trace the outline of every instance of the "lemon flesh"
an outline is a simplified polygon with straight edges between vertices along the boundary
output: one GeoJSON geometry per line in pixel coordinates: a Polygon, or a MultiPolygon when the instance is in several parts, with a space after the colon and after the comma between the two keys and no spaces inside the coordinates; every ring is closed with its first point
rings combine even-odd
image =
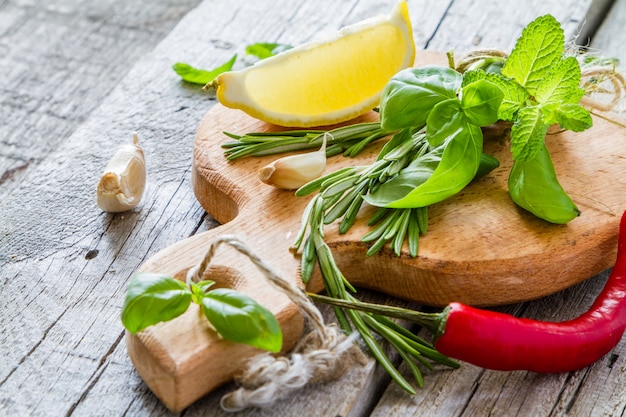
{"type": "Polygon", "coordinates": [[[415,58],[415,49],[407,4],[402,0],[389,15],[374,17],[344,28],[328,38],[294,48],[239,71],[233,71],[221,74],[211,85],[216,88],[217,99],[225,106],[242,110],[254,117],[277,125],[297,127],[307,127],[333,124],[351,119],[370,110],[378,105],[383,88],[391,77],[402,69],[412,65],[415,58]]]}

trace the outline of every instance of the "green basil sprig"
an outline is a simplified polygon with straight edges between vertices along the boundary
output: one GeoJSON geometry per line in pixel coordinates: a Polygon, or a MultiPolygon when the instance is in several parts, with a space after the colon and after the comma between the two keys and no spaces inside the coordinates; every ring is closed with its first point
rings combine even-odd
{"type": "Polygon", "coordinates": [[[395,75],[385,89],[381,103],[381,126],[399,126],[417,122],[413,127],[425,124],[427,138],[430,148],[424,157],[417,158],[395,176],[363,198],[370,204],[381,207],[405,209],[429,206],[455,195],[474,179],[480,165],[483,143],[481,127],[498,121],[498,111],[504,95],[498,86],[486,80],[478,80],[462,87],[463,76],[452,69],[440,67],[415,68],[406,69],[395,75]],[[412,118],[400,117],[387,109],[401,107],[407,103],[420,103],[412,105],[419,116],[412,118]],[[430,103],[425,107],[416,109],[424,103],[430,103]]]}
{"type": "Polygon", "coordinates": [[[188,285],[167,275],[142,272],[133,276],[129,285],[121,314],[122,323],[129,332],[135,334],[150,326],[176,318],[185,312],[192,302],[200,305],[204,314],[215,329],[224,339],[245,344],[273,352],[279,352],[282,347],[282,333],[279,323],[273,314],[250,297],[230,289],[210,289],[216,282],[208,280],[188,285]]]}
{"type": "Polygon", "coordinates": [[[260,42],[252,44],[246,46],[245,50],[246,54],[254,57],[260,60],[268,58],[278,54],[292,48],[292,46],[287,44],[277,43],[260,42]]]}
{"type": "Polygon", "coordinates": [[[380,111],[381,127],[385,129],[394,130],[424,126],[428,116],[433,107],[443,101],[455,98],[462,82],[462,75],[453,69],[437,66],[425,66],[425,67],[405,69],[393,76],[384,88],[381,96],[380,111]]]}

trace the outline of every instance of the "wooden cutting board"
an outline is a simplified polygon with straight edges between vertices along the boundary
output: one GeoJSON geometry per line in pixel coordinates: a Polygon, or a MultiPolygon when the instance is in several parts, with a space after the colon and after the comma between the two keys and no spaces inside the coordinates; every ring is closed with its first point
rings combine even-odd
{"type": "MultiPolygon", "coordinates": [[[[558,133],[549,135],[547,142],[560,180],[583,214],[565,226],[549,224],[516,207],[507,194],[507,179],[511,164],[508,144],[493,140],[485,142],[485,151],[501,160],[500,168],[470,185],[457,196],[429,208],[429,232],[420,239],[419,256],[413,259],[405,252],[398,258],[389,249],[371,257],[364,256],[368,246],[359,240],[368,230],[365,215],[346,235],[338,235],[335,224],[327,227],[327,240],[342,272],[353,284],[429,305],[441,306],[455,300],[483,307],[530,300],[559,291],[611,267],[615,258],[619,219],[626,206],[626,130],[599,117],[594,117],[594,128],[582,133],[558,133]]],[[[292,191],[279,190],[261,183],[256,173],[259,169],[280,156],[273,156],[227,161],[223,155],[224,130],[239,134],[248,132],[282,130],[218,104],[202,118],[196,135],[192,177],[195,194],[202,207],[223,225],[182,241],[160,252],[143,265],[141,270],[168,273],[183,279],[187,270],[199,263],[215,236],[235,234],[264,260],[279,270],[284,278],[301,285],[298,273],[300,258],[289,250],[300,225],[301,215],[310,197],[295,197],[292,191]]],[[[175,320],[149,328],[138,335],[127,337],[129,355],[143,379],[171,410],[181,410],[212,389],[228,380],[256,350],[220,340],[195,308],[175,320]]],[[[288,300],[267,284],[262,276],[246,258],[229,249],[222,249],[205,277],[250,294],[276,314],[285,332],[285,349],[289,349],[302,333],[301,315],[288,300]]],[[[374,160],[380,145],[367,150],[355,160],[338,156],[329,159],[327,172],[349,165],[361,165],[374,160]]],[[[416,61],[417,66],[431,63],[447,65],[444,54],[421,51],[416,61]]],[[[323,289],[317,270],[309,286],[311,292],[323,289]]],[[[376,120],[378,114],[371,112],[355,122],[376,120]]]]}

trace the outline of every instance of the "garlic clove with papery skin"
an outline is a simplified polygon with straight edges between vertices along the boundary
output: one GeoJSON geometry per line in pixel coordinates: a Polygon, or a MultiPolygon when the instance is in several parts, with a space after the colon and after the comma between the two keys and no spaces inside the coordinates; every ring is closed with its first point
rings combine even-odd
{"type": "Polygon", "coordinates": [[[141,200],[145,186],[146,178],[146,173],[144,153],[142,148],[138,145],[138,137],[136,133],[133,134],[133,143],[120,146],[112,158],[107,165],[97,187],[97,204],[99,208],[106,212],[114,213],[127,211],[135,207],[141,200]]]}
{"type": "Polygon", "coordinates": [[[289,156],[280,158],[260,169],[258,173],[260,180],[265,183],[274,186],[278,188],[291,190],[300,188],[303,185],[321,176],[325,170],[326,164],[326,138],[329,134],[325,133],[323,139],[323,143],[320,150],[303,154],[289,156]]]}

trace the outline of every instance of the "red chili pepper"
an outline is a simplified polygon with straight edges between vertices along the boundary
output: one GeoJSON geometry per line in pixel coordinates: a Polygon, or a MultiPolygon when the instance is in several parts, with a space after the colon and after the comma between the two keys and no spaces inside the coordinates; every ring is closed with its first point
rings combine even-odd
{"type": "Polygon", "coordinates": [[[478,309],[459,303],[451,303],[446,309],[445,327],[442,334],[435,342],[435,347],[443,354],[484,368],[496,370],[526,370],[549,373],[570,371],[586,367],[601,358],[619,343],[626,327],[626,211],[621,218],[618,242],[617,259],[603,290],[596,299],[590,310],[575,319],[562,322],[545,322],[522,318],[517,318],[506,314],[478,309]]]}
{"type": "Polygon", "coordinates": [[[575,319],[562,322],[544,322],[471,307],[460,303],[451,303],[440,313],[427,313],[395,307],[365,303],[355,300],[342,300],[311,294],[313,299],[337,306],[355,309],[411,321],[421,325],[435,335],[434,347],[442,354],[488,369],[509,371],[514,370],[526,370],[548,373],[571,371],[586,367],[601,358],[619,343],[626,328],[626,212],[624,212],[620,224],[616,262],[604,288],[588,311],[575,319]]]}

